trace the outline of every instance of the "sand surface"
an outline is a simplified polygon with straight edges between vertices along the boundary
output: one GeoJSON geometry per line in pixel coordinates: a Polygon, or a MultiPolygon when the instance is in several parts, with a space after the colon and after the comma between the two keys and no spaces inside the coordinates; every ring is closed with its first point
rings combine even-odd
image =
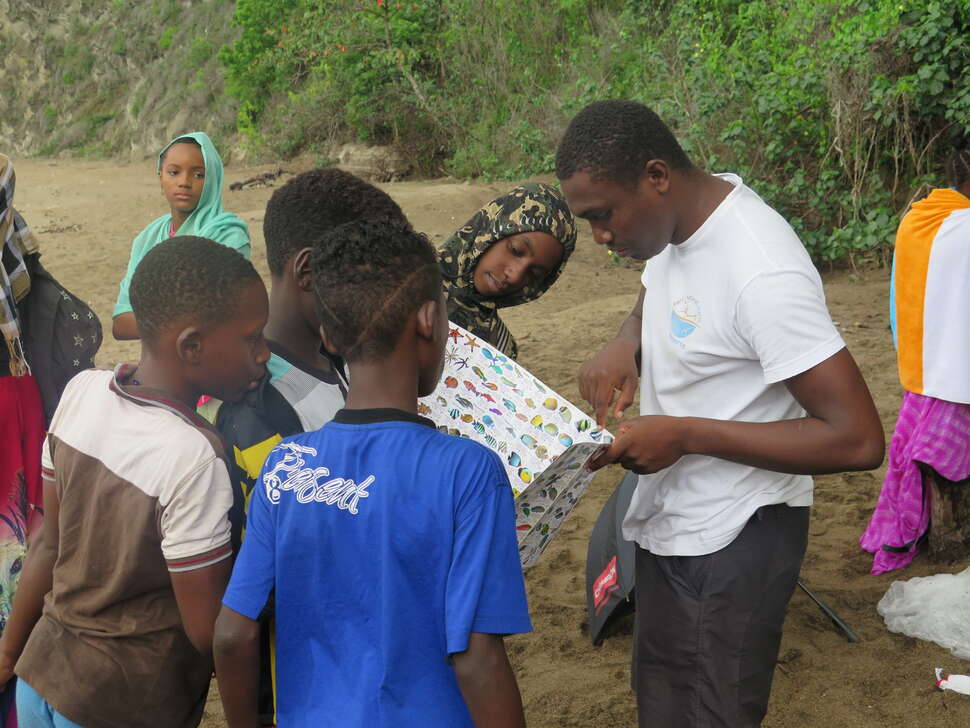
{"type": "MultiPolygon", "coordinates": [[[[942,666],[951,673],[970,673],[970,665],[937,646],[886,632],[875,605],[894,579],[962,570],[966,563],[937,564],[922,556],[905,571],[878,577],[869,575],[871,558],[857,544],[874,505],[884,471],[818,477],[808,551],[801,578],[863,637],[860,644],[848,644],[807,596],[796,591],[789,608],[769,712],[764,724],[772,728],[799,726],[878,728],[885,726],[930,728],[970,724],[970,697],[937,691],[933,683],[933,667],[942,666]]],[[[585,558],[588,537],[597,514],[623,473],[615,466],[600,474],[541,560],[526,576],[535,633],[507,640],[531,726],[630,726],[635,724],[634,698],[628,687],[632,620],[624,620],[602,646],[593,648],[585,628],[585,558]]],[[[115,342],[110,335],[110,315],[134,236],[151,220],[167,211],[150,161],[139,164],[78,160],[17,160],[17,204],[40,239],[46,265],[70,290],[90,302],[105,326],[105,341],[97,361],[104,367],[123,360],[137,361],[138,344],[115,342]]],[[[520,362],[572,401],[582,405],[574,379],[578,369],[615,331],[636,299],[639,271],[611,263],[603,250],[595,247],[584,224],[576,252],[553,290],[536,302],[508,310],[506,320],[520,342],[520,362]]],[[[900,396],[887,318],[887,271],[825,274],[829,306],[874,395],[888,436],[892,432],[900,396]]],[[[451,181],[419,181],[384,185],[418,228],[440,242],[485,202],[512,184],[464,184],[451,181]]],[[[264,187],[225,193],[226,207],[242,216],[251,228],[255,264],[268,282],[261,228],[264,206],[273,189],[264,187]]],[[[270,168],[237,166],[226,171],[227,184],[270,168]]],[[[224,726],[219,701],[211,698],[205,727],[224,726]]]]}

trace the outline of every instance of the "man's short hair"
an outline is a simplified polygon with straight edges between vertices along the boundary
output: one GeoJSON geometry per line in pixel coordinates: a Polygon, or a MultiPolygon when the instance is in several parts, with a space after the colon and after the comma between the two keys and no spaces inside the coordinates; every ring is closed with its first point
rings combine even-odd
{"type": "Polygon", "coordinates": [[[372,361],[382,359],[393,351],[409,317],[425,302],[439,299],[442,290],[441,275],[434,250],[426,237],[403,222],[361,220],[345,224],[327,233],[313,245],[312,268],[322,327],[339,354],[349,361],[372,361]]]}
{"type": "Polygon", "coordinates": [[[407,219],[399,206],[386,193],[352,174],[334,167],[306,171],[296,176],[274,192],[267,205],[263,225],[269,271],[274,276],[281,276],[287,262],[296,252],[311,245],[323,235],[339,225],[360,219],[388,220],[407,223],[407,219]]]}
{"type": "Polygon", "coordinates": [[[181,320],[194,325],[205,326],[223,322],[235,315],[238,309],[239,290],[246,285],[261,281],[259,274],[248,260],[237,251],[208,239],[194,236],[175,236],[153,247],[138,264],[130,283],[130,298],[141,340],[154,341],[166,327],[181,320]]]}
{"type": "Polygon", "coordinates": [[[572,119],[558,147],[556,158],[556,176],[562,180],[568,179],[578,172],[587,172],[594,181],[608,180],[628,186],[636,183],[643,173],[646,163],[654,158],[664,160],[673,169],[684,171],[693,166],[670,130],[653,110],[637,102],[621,100],[603,100],[588,105],[572,119]]]}

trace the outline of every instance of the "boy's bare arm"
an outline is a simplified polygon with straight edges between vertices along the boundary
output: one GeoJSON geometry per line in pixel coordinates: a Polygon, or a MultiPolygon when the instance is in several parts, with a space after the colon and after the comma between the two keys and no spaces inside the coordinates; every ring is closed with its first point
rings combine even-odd
{"type": "Polygon", "coordinates": [[[846,348],[826,360],[787,381],[786,385],[808,415],[802,418],[775,422],[742,422],[690,417],[644,416],[624,422],[618,430],[618,436],[609,449],[591,464],[593,470],[616,461],[636,473],[651,473],[668,467],[685,454],[703,454],[778,472],[813,474],[877,468],[884,457],[884,432],[868,388],[854,360],[846,348]]]}
{"type": "Polygon", "coordinates": [[[505,650],[503,638],[498,635],[471,633],[467,651],[452,655],[454,668],[462,695],[477,728],[521,728],[526,726],[519,689],[505,650]]]}
{"type": "Polygon", "coordinates": [[[52,587],[54,566],[57,558],[59,538],[59,503],[55,484],[45,478],[43,482],[44,520],[40,529],[30,543],[14,600],[12,612],[0,639],[0,686],[4,685],[13,675],[14,667],[22,652],[30,633],[42,614],[44,599],[52,587]]]}
{"type": "Polygon", "coordinates": [[[578,377],[581,396],[592,405],[597,425],[605,427],[609,415],[618,419],[634,400],[639,382],[638,357],[641,346],[642,324],[642,312],[646,289],[642,286],[635,306],[622,325],[616,337],[605,345],[596,356],[584,365],[578,377]],[[610,409],[616,391],[620,391],[615,406],[610,409]]]}
{"type": "Polygon", "coordinates": [[[117,340],[138,340],[140,336],[136,321],[133,313],[127,312],[113,317],[112,322],[112,331],[113,337],[117,340]]]}
{"type": "Polygon", "coordinates": [[[227,558],[211,566],[187,572],[170,573],[174,592],[186,634],[197,650],[204,655],[211,655],[215,622],[220,610],[222,599],[232,570],[232,560],[227,558]]]}
{"type": "Polygon", "coordinates": [[[227,607],[223,606],[216,623],[213,649],[220,694],[229,728],[256,728],[260,725],[257,704],[259,669],[259,623],[227,607]]]}

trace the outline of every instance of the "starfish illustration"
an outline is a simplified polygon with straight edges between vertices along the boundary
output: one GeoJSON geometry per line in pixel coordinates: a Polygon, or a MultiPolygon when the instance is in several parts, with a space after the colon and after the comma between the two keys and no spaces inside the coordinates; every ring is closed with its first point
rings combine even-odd
{"type": "Polygon", "coordinates": [[[474,338],[470,337],[466,337],[466,345],[473,350],[479,347],[480,345],[474,338]]]}
{"type": "Polygon", "coordinates": [[[458,328],[452,328],[449,332],[449,337],[453,339],[454,343],[458,344],[458,339],[461,335],[458,328]]]}

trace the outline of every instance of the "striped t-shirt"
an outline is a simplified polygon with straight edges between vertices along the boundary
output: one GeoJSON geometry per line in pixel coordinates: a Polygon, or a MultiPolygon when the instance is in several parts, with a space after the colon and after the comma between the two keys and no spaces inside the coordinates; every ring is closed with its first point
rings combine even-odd
{"type": "Polygon", "coordinates": [[[196,726],[200,720],[212,669],[211,661],[201,656],[185,635],[169,572],[185,572],[205,568],[231,556],[228,513],[233,497],[220,437],[202,417],[158,392],[135,384],[130,366],[115,371],[84,371],[69,382],[54,416],[43,452],[43,475],[56,489],[59,502],[57,559],[42,616],[32,633],[15,671],[60,713],[83,726],[196,726]]]}

